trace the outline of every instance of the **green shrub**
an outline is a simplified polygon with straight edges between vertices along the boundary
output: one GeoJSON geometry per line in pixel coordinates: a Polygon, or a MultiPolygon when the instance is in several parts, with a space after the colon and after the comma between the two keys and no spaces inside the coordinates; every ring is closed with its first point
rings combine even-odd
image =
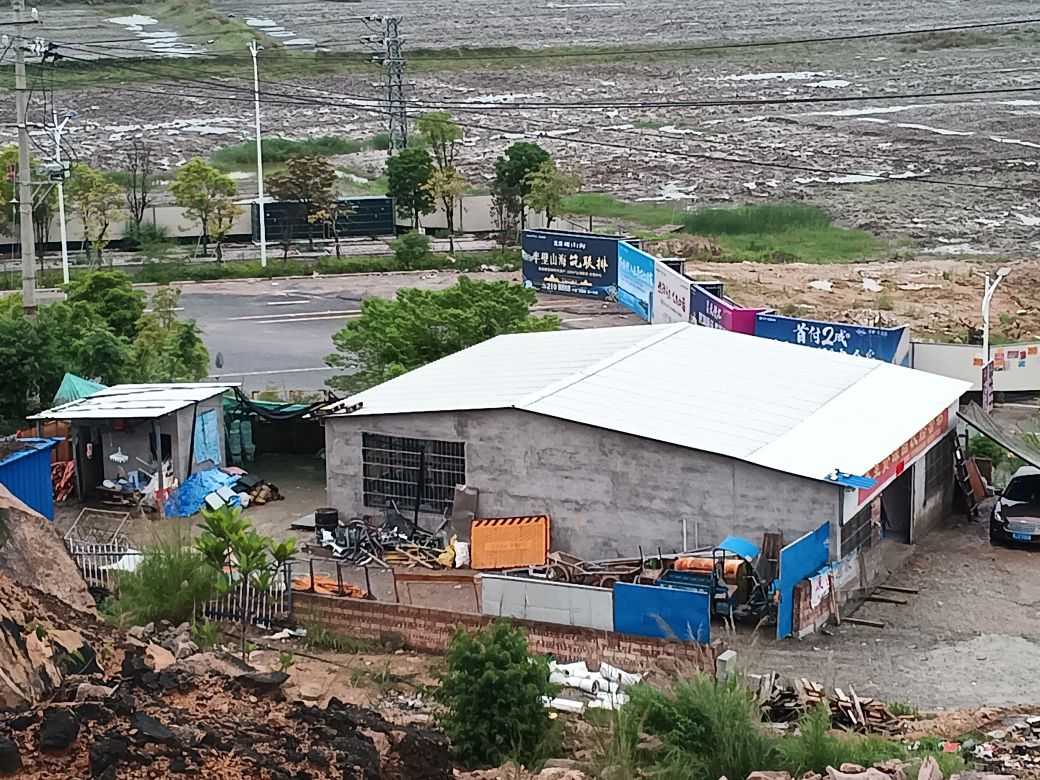
{"type": "Polygon", "coordinates": [[[167,228],[148,223],[136,224],[132,222],[127,222],[123,236],[128,251],[140,251],[148,257],[159,257],[172,245],[167,228]]]}
{"type": "Polygon", "coordinates": [[[809,771],[825,774],[828,766],[840,767],[842,763],[850,763],[866,766],[893,758],[905,758],[906,749],[899,743],[874,737],[841,736],[831,731],[831,715],[828,706],[820,705],[806,712],[799,721],[798,734],[781,738],[777,744],[780,768],[797,776],[809,771]]]}
{"type": "Polygon", "coordinates": [[[724,682],[717,682],[705,676],[698,676],[689,682],[679,683],[670,695],[643,684],[630,690],[631,700],[626,706],[642,722],[645,732],[664,741],[664,752],[657,767],[665,776],[695,780],[716,780],[720,777],[745,778],[753,771],[772,768],[775,756],[773,742],[761,728],[757,701],[736,675],[724,682]]]}
{"type": "Polygon", "coordinates": [[[970,455],[985,459],[991,460],[994,466],[999,466],[1009,459],[1009,455],[1005,449],[995,441],[984,435],[974,435],[969,439],[968,450],[970,455]]]}
{"type": "Polygon", "coordinates": [[[502,620],[474,633],[460,632],[453,637],[446,656],[446,668],[441,677],[441,687],[435,691],[434,698],[444,709],[438,720],[449,739],[458,761],[465,767],[498,766],[508,759],[532,768],[545,755],[556,734],[555,724],[544,707],[542,697],[554,695],[554,687],[548,681],[549,670],[546,660],[530,653],[525,632],[502,620]]]}
{"type": "Polygon", "coordinates": [[[375,150],[386,151],[390,149],[390,137],[389,133],[376,133],[370,140],[371,148],[375,150]]]}
{"type": "Polygon", "coordinates": [[[416,270],[426,268],[433,258],[428,238],[422,233],[413,231],[405,234],[392,243],[395,259],[402,270],[416,270]]]}
{"type": "Polygon", "coordinates": [[[103,613],[106,618],[120,626],[141,625],[163,619],[175,624],[190,620],[212,596],[215,578],[199,553],[180,543],[184,540],[176,538],[145,549],[139,565],[135,571],[119,573],[117,583],[117,596],[106,602],[103,613]]]}

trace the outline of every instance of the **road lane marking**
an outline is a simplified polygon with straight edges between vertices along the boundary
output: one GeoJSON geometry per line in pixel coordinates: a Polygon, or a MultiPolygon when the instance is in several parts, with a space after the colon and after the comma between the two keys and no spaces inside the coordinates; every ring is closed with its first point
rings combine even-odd
{"type": "Polygon", "coordinates": [[[208,375],[206,379],[212,379],[217,380],[251,376],[273,375],[308,372],[321,371],[328,371],[335,370],[330,367],[327,366],[323,367],[316,367],[292,369],[262,371],[250,372],[227,373],[218,375],[208,375]]]}
{"type": "Polygon", "coordinates": [[[301,298],[303,299],[280,301],[274,301],[266,302],[266,306],[275,306],[294,305],[310,303],[312,299],[306,298],[301,298]]]}
{"type": "Polygon", "coordinates": [[[330,316],[316,316],[302,317],[291,319],[285,318],[254,320],[250,324],[260,325],[273,324],[289,324],[304,323],[327,320],[338,320],[356,318],[361,316],[361,312],[355,312],[351,313],[341,314],[330,316]]]}
{"type": "Polygon", "coordinates": [[[227,318],[230,321],[257,320],[266,320],[274,318],[289,320],[291,318],[300,318],[324,315],[351,316],[360,316],[360,310],[327,310],[311,312],[303,312],[280,314],[269,313],[262,315],[252,315],[227,318]]]}

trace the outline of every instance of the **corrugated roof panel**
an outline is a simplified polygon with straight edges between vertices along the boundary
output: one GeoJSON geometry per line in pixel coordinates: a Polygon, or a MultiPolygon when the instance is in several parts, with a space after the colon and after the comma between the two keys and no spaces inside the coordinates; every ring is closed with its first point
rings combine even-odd
{"type": "Polygon", "coordinates": [[[221,394],[237,385],[233,383],[182,383],[178,384],[128,384],[112,386],[86,397],[53,408],[28,418],[32,420],[44,420],[48,419],[67,420],[123,418],[144,419],[154,419],[221,394]]]}
{"type": "Polygon", "coordinates": [[[735,458],[818,480],[837,468],[851,474],[865,473],[924,427],[968,389],[969,384],[868,359],[684,324],[639,326],[498,337],[348,399],[342,407],[364,402],[357,414],[382,414],[510,407],[735,458]]]}

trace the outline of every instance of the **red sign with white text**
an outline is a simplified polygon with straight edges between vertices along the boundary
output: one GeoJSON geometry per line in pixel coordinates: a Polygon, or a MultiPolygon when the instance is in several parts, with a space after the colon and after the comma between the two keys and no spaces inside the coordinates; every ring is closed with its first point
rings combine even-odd
{"type": "Polygon", "coordinates": [[[930,421],[927,426],[884,460],[871,469],[866,476],[876,480],[876,486],[869,488],[862,488],[857,492],[860,505],[866,501],[890,480],[902,474],[908,464],[924,452],[947,433],[949,421],[949,410],[947,409],[930,421]]]}

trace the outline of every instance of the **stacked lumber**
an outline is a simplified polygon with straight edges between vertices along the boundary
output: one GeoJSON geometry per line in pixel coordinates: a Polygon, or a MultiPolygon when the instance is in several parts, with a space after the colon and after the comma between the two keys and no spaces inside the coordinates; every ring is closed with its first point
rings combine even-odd
{"type": "Polygon", "coordinates": [[[791,686],[782,685],[777,674],[773,672],[758,678],[758,689],[757,693],[764,719],[778,723],[791,723],[798,720],[805,712],[823,703],[831,710],[831,720],[834,728],[855,732],[893,734],[903,729],[903,721],[891,712],[882,702],[858,696],[850,685],[847,693],[837,687],[831,695],[822,685],[804,678],[797,679],[791,686]]]}

